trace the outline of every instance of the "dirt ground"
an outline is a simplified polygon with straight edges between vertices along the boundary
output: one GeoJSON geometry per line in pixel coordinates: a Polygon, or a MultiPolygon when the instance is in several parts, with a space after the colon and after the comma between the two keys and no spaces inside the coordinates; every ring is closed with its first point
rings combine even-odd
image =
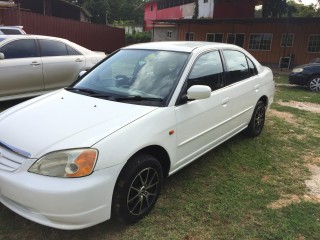
{"type": "MultiPolygon", "coordinates": [[[[303,196],[298,196],[293,194],[289,195],[282,195],[280,199],[276,201],[269,204],[268,207],[274,209],[281,208],[287,206],[291,204],[298,203],[302,201],[309,201],[316,202],[320,203],[320,156],[310,155],[304,158],[305,163],[311,174],[311,178],[305,181],[308,192],[303,196]]],[[[320,105],[312,103],[306,102],[297,102],[295,101],[285,102],[279,101],[278,104],[299,109],[316,113],[320,113],[320,105]]],[[[294,116],[294,115],[288,112],[280,112],[273,109],[269,109],[269,114],[277,117],[282,119],[295,126],[298,125],[297,121],[294,116]]]]}

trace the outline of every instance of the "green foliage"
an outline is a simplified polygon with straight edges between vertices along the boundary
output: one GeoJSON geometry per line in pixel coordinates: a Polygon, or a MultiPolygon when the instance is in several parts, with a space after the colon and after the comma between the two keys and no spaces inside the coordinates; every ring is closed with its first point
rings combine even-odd
{"type": "Polygon", "coordinates": [[[125,44],[128,45],[134,44],[137,43],[150,42],[151,40],[151,32],[138,32],[136,33],[130,34],[126,34],[125,39],[125,44]]]}
{"type": "MultiPolygon", "coordinates": [[[[307,6],[302,4],[299,4],[293,1],[281,0],[262,0],[262,17],[271,17],[275,18],[280,17],[319,17],[320,15],[320,9],[315,6],[317,5],[311,5],[307,6]]],[[[320,0],[318,0],[318,5],[320,5],[320,0]]]]}
{"type": "Polygon", "coordinates": [[[89,11],[92,16],[91,22],[105,24],[107,19],[109,24],[114,22],[112,21],[117,21],[124,20],[122,21],[130,20],[134,20],[136,24],[142,24],[144,17],[144,10],[142,6],[143,0],[75,0],[67,0],[78,5],[84,8],[89,11]]]}
{"type": "Polygon", "coordinates": [[[195,4],[194,14],[192,18],[195,19],[197,19],[199,14],[199,5],[198,1],[195,1],[194,5],[195,4]]]}
{"type": "Polygon", "coordinates": [[[317,9],[315,5],[307,5],[299,4],[293,1],[289,1],[287,5],[293,9],[294,9],[292,16],[295,17],[320,17],[320,10],[318,7],[317,9]]]}

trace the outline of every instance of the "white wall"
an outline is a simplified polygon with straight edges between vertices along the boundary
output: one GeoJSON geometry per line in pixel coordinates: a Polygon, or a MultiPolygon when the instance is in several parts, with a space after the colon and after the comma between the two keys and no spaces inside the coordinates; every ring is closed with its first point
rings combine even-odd
{"type": "Polygon", "coordinates": [[[213,17],[214,7],[214,0],[208,0],[208,2],[206,3],[204,3],[204,0],[198,0],[199,8],[198,18],[211,18],[213,17]]]}

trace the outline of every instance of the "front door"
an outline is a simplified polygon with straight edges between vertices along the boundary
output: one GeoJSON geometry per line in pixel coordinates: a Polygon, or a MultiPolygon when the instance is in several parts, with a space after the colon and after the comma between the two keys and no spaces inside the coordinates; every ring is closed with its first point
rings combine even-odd
{"type": "Polygon", "coordinates": [[[231,109],[229,105],[230,96],[228,94],[228,88],[223,88],[224,84],[224,72],[219,51],[214,51],[205,53],[197,59],[187,81],[187,88],[193,85],[208,85],[212,90],[211,96],[207,99],[190,101],[188,103],[175,107],[175,111],[177,122],[177,161],[173,165],[173,169],[177,170],[223,141],[229,137],[229,119],[231,116],[231,109]]]}
{"type": "Polygon", "coordinates": [[[22,94],[43,91],[44,89],[41,58],[38,55],[34,39],[20,39],[8,43],[5,45],[0,47],[0,52],[4,54],[4,59],[0,60],[0,97],[17,95],[22,94]]]}

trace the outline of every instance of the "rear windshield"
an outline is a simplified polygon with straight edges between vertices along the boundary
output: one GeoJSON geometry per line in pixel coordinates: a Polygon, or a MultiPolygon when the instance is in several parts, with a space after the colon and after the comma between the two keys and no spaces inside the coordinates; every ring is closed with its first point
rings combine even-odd
{"type": "Polygon", "coordinates": [[[22,34],[20,30],[14,29],[1,29],[1,32],[7,35],[13,35],[22,34]]]}

